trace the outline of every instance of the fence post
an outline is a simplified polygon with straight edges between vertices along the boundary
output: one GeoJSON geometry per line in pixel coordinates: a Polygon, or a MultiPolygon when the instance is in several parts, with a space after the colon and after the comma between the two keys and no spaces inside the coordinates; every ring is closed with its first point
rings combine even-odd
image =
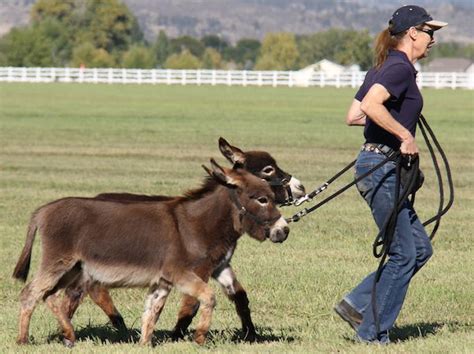
{"type": "Polygon", "coordinates": [[[138,69],[137,72],[137,82],[138,84],[142,84],[142,71],[143,71],[142,69],[138,69]]]}
{"type": "MultiPolygon", "coordinates": [[[[12,73],[13,69],[12,67],[8,67],[7,81],[10,82],[14,81],[13,80],[13,76],[12,73]]],[[[26,71],[26,68],[25,69],[26,71]]]]}
{"type": "Polygon", "coordinates": [[[262,81],[262,73],[260,70],[258,73],[258,86],[262,86],[263,82],[262,81]]]}
{"type": "Polygon", "coordinates": [[[294,86],[294,72],[292,71],[289,72],[289,78],[288,76],[289,82],[288,80],[288,85],[290,88],[294,86]]]}
{"type": "Polygon", "coordinates": [[[230,69],[227,73],[227,85],[230,86],[232,85],[232,81],[231,72],[230,69]]]}
{"type": "Polygon", "coordinates": [[[325,87],[325,74],[322,70],[320,73],[320,87],[325,87]]]}
{"type": "Polygon", "coordinates": [[[247,72],[245,69],[243,72],[242,84],[245,88],[247,85],[247,72]]]}
{"type": "Polygon", "coordinates": [[[122,84],[126,84],[127,82],[127,73],[125,68],[124,67],[121,71],[121,76],[122,74],[121,80],[122,84]]]}
{"type": "Polygon", "coordinates": [[[340,84],[341,74],[339,71],[336,75],[336,88],[340,88],[340,84]]]}
{"type": "Polygon", "coordinates": [[[182,85],[186,85],[186,70],[182,70],[181,73],[182,73],[181,82],[182,85]]]}
{"type": "Polygon", "coordinates": [[[275,87],[277,86],[277,71],[273,71],[272,82],[272,86],[275,87]]]}
{"type": "Polygon", "coordinates": [[[214,86],[216,85],[216,70],[214,70],[216,69],[212,70],[211,79],[211,85],[214,86]]]}
{"type": "Polygon", "coordinates": [[[451,87],[453,90],[456,89],[457,85],[457,79],[458,77],[456,72],[453,72],[452,74],[452,78],[451,87]]]}

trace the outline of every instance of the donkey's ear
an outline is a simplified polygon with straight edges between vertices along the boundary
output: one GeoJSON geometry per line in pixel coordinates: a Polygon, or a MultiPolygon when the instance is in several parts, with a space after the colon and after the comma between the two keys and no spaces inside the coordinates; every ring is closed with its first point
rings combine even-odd
{"type": "Polygon", "coordinates": [[[207,166],[203,165],[201,165],[204,170],[212,177],[213,177],[213,173],[212,172],[207,166]]]}
{"type": "Polygon", "coordinates": [[[245,162],[245,153],[241,150],[240,149],[229,144],[224,138],[220,137],[219,140],[219,148],[224,157],[225,157],[233,164],[242,164],[242,166],[245,162]]]}
{"type": "Polygon", "coordinates": [[[220,183],[228,187],[233,188],[237,188],[239,185],[239,181],[232,177],[231,174],[232,174],[231,170],[224,168],[217,164],[215,160],[211,158],[211,161],[210,159],[212,169],[211,176],[214,178],[220,183]]]}

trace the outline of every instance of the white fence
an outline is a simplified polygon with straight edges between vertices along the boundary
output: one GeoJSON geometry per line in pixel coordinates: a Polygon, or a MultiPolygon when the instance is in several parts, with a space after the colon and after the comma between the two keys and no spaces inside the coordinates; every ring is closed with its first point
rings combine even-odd
{"type": "MultiPolygon", "coordinates": [[[[360,86],[365,76],[365,72],[345,72],[337,74],[330,74],[323,72],[315,72],[311,73],[295,71],[236,71],[214,70],[183,70],[155,69],[149,70],[135,69],[93,68],[89,69],[69,68],[35,68],[13,67],[0,67],[0,82],[52,82],[99,83],[144,84],[217,85],[240,86],[281,86],[324,87],[328,86],[339,87],[350,87],[354,88],[360,86]]],[[[418,73],[418,83],[420,87],[447,88],[455,89],[459,88],[474,89],[474,73],[427,73],[418,73]]]]}

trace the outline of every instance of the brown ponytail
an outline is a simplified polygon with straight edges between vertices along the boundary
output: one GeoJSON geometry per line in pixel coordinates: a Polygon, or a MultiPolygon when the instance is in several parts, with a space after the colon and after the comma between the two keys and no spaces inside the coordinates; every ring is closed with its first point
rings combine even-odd
{"type": "Polygon", "coordinates": [[[401,39],[406,33],[406,31],[399,34],[393,35],[390,34],[389,27],[378,34],[375,41],[375,53],[374,66],[378,71],[387,58],[389,49],[393,49],[396,48],[401,39]]]}

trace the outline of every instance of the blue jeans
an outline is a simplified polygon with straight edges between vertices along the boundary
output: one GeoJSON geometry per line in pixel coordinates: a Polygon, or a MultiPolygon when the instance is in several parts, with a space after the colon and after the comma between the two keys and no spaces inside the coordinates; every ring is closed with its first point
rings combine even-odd
{"type": "MultiPolygon", "coordinates": [[[[384,266],[376,290],[376,306],[380,327],[380,332],[376,334],[376,330],[371,301],[371,294],[375,276],[375,272],[369,275],[344,298],[355,310],[363,315],[363,320],[357,331],[359,338],[364,341],[389,343],[388,332],[392,327],[400,311],[411,279],[415,274],[428,260],[432,255],[432,248],[430,240],[410,202],[406,201],[398,216],[394,237],[388,253],[388,260],[384,266]]],[[[376,223],[380,230],[393,208],[395,195],[396,175],[396,169],[395,162],[390,161],[357,184],[357,188],[369,205],[376,223]]],[[[361,176],[387,157],[373,152],[362,151],[359,155],[355,167],[355,177],[361,176]]]]}

